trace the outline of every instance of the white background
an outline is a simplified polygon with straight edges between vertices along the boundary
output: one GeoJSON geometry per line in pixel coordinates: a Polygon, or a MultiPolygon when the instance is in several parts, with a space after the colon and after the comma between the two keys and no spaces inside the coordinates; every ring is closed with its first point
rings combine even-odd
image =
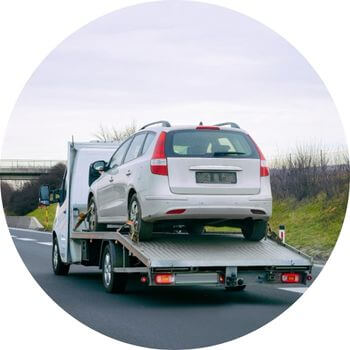
{"type": "MultiPolygon", "coordinates": [[[[8,119],[19,93],[30,76],[49,52],[70,34],[89,22],[109,12],[142,1],[80,0],[69,1],[14,0],[1,2],[0,13],[1,52],[0,57],[0,130],[2,139],[8,119]]],[[[261,22],[277,32],[299,50],[312,65],[325,83],[334,99],[347,133],[350,125],[348,118],[350,114],[349,92],[350,68],[349,38],[350,26],[347,1],[249,0],[207,1],[207,2],[232,8],[261,22]]],[[[93,331],[68,315],[45,294],[29,274],[17,253],[6,228],[3,214],[1,211],[0,258],[1,273],[0,316],[1,330],[0,345],[4,348],[17,348],[21,347],[41,349],[86,348],[102,347],[106,349],[115,349],[116,341],[93,331]]],[[[349,275],[347,265],[349,261],[349,217],[347,217],[335,250],[323,272],[308,292],[282,315],[259,330],[237,340],[217,347],[227,349],[233,345],[242,349],[275,349],[316,348],[321,349],[332,348],[343,349],[349,346],[348,336],[350,320],[349,275]]],[[[131,348],[131,346],[119,343],[119,348],[131,348]]]]}

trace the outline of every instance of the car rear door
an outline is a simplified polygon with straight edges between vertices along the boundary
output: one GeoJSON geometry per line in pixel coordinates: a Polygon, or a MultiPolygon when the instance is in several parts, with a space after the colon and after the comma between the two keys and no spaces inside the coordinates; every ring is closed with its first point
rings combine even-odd
{"type": "Polygon", "coordinates": [[[260,189],[260,157],[252,140],[244,133],[240,131],[222,130],[215,128],[204,128],[170,131],[167,136],[166,147],[170,189],[173,193],[180,194],[223,195],[250,195],[259,193],[260,189]]]}
{"type": "Polygon", "coordinates": [[[101,220],[108,222],[119,222],[118,217],[116,209],[120,201],[120,197],[116,190],[115,182],[118,181],[117,179],[119,172],[119,167],[122,162],[126,152],[132,140],[132,136],[122,144],[115,153],[112,157],[109,163],[109,169],[104,173],[102,178],[96,184],[97,203],[98,209],[98,213],[101,220]]]}

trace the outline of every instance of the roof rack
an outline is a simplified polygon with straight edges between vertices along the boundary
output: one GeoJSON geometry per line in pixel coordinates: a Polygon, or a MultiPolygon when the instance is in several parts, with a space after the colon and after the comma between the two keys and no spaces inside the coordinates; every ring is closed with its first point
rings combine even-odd
{"type": "Polygon", "coordinates": [[[227,122],[223,123],[215,124],[215,126],[226,126],[228,125],[232,128],[240,128],[239,125],[233,122],[227,122]]]}
{"type": "Polygon", "coordinates": [[[163,127],[171,127],[171,124],[167,121],[162,120],[162,121],[153,122],[145,125],[139,130],[142,130],[150,126],[158,124],[162,124],[163,127]]]}

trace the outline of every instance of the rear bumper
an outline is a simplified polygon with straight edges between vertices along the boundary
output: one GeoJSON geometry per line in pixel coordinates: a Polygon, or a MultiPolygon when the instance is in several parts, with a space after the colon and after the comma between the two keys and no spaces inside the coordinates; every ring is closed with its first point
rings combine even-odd
{"type": "Polygon", "coordinates": [[[247,218],[268,220],[272,213],[272,198],[259,196],[233,196],[229,195],[213,196],[182,196],[172,195],[170,196],[146,196],[141,200],[141,204],[143,213],[143,220],[151,222],[169,220],[204,219],[243,219],[247,218]],[[181,214],[166,214],[169,210],[185,209],[185,212],[181,214]],[[253,213],[252,210],[262,211],[261,214],[253,213]]]}

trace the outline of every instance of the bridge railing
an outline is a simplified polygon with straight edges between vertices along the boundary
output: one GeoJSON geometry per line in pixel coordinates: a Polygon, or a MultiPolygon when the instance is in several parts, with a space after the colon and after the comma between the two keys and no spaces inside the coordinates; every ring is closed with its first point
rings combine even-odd
{"type": "Polygon", "coordinates": [[[24,169],[22,168],[48,169],[60,163],[65,163],[65,161],[59,160],[42,160],[22,159],[1,159],[0,162],[0,168],[5,169],[24,169]]]}

